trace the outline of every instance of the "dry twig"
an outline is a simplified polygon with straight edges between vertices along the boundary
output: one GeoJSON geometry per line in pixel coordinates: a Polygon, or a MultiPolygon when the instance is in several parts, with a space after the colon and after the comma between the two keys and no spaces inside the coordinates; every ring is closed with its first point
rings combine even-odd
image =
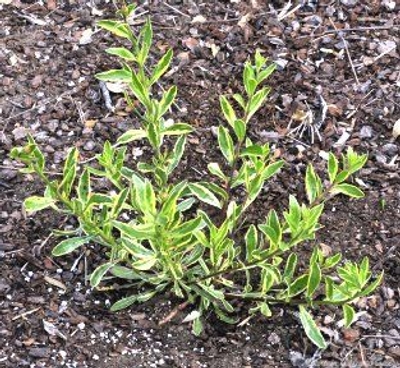
{"type": "Polygon", "coordinates": [[[158,325],[161,326],[167,323],[173,319],[179,312],[184,310],[189,304],[189,302],[187,301],[185,302],[184,302],[175,307],[165,318],[160,321],[159,321],[158,325]]]}

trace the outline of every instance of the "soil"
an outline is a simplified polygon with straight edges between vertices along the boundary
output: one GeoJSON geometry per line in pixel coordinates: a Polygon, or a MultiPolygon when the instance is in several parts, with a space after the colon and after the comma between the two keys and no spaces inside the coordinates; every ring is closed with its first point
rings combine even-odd
{"type": "MultiPolygon", "coordinates": [[[[2,1],[0,7],[0,260],[0,367],[294,367],[400,367],[400,316],[399,301],[400,251],[400,212],[399,141],[393,128],[400,118],[400,8],[395,1],[304,1],[298,6],[285,1],[154,1],[140,5],[136,21],[139,26],[148,15],[153,21],[155,37],[154,57],[172,46],[175,56],[172,70],[163,81],[165,85],[177,84],[180,93],[174,116],[195,126],[182,167],[182,175],[196,179],[206,177],[206,164],[219,158],[214,130],[222,121],[217,96],[240,91],[242,65],[258,48],[280,67],[269,81],[272,91],[268,103],[254,119],[250,135],[254,141],[270,143],[287,163],[281,174],[269,182],[248,220],[262,219],[271,207],[283,211],[289,192],[304,200],[303,175],[308,161],[322,169],[327,151],[339,153],[349,147],[369,155],[368,163],[356,179],[367,194],[365,199],[354,201],[339,197],[328,203],[316,241],[331,251],[342,251],[348,260],[369,256],[375,272],[385,270],[385,280],[375,295],[358,300],[359,320],[348,330],[340,326],[334,309],[317,309],[314,314],[330,343],[327,351],[316,351],[304,335],[294,310],[274,308],[274,317],[252,319],[242,326],[226,326],[210,313],[205,322],[205,331],[199,339],[192,335],[189,325],[182,322],[190,307],[161,328],[158,323],[180,302],[167,296],[117,313],[110,313],[107,307],[125,293],[92,290],[84,279],[103,259],[96,247],[64,258],[50,258],[51,250],[56,241],[50,230],[68,226],[70,220],[47,210],[28,217],[21,203],[29,195],[40,194],[43,188],[35,176],[18,174],[18,164],[8,157],[11,147],[24,144],[28,133],[32,133],[46,155],[48,171],[59,172],[68,146],[78,146],[83,160],[93,157],[107,139],[113,141],[135,123],[135,118],[126,113],[121,94],[112,94],[115,112],[107,110],[94,74],[117,66],[116,60],[105,53],[105,48],[115,44],[115,39],[96,27],[97,20],[114,17],[115,5],[101,1],[2,1]],[[304,113],[314,116],[309,125],[315,130],[293,131],[304,113]]],[[[146,155],[147,147],[135,147],[131,157],[146,155]]]]}

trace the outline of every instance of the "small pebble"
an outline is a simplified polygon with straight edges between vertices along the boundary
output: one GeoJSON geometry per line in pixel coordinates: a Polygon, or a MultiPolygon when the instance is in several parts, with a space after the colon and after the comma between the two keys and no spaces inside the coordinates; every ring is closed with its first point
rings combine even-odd
{"type": "Polygon", "coordinates": [[[87,151],[92,151],[95,147],[96,146],[95,142],[94,142],[90,140],[91,141],[87,141],[83,147],[84,150],[87,151]]]}
{"type": "Polygon", "coordinates": [[[361,139],[370,138],[372,137],[373,133],[372,127],[367,125],[363,125],[360,131],[360,137],[361,139]]]}
{"type": "Polygon", "coordinates": [[[383,145],[382,148],[382,152],[390,156],[394,155],[398,153],[399,149],[398,145],[390,143],[383,145]]]}

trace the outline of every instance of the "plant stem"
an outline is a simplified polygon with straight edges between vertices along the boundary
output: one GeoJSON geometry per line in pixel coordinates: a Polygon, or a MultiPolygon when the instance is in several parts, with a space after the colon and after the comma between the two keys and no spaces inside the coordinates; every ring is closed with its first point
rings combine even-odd
{"type": "Polygon", "coordinates": [[[254,297],[244,296],[243,294],[233,293],[226,293],[225,296],[232,298],[250,299],[254,301],[265,302],[272,304],[297,306],[300,305],[317,305],[315,306],[331,305],[340,306],[345,304],[353,300],[358,297],[356,296],[347,299],[343,301],[336,301],[318,300],[314,300],[310,303],[309,301],[302,299],[292,299],[289,301],[275,298],[271,297],[254,297]]]}

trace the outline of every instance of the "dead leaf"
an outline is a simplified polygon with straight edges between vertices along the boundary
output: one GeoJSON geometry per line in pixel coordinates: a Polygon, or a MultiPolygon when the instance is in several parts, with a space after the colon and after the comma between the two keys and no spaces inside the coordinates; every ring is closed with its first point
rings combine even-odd
{"type": "Polygon", "coordinates": [[[44,329],[49,335],[53,336],[57,336],[65,340],[67,340],[67,337],[59,331],[59,329],[53,324],[44,320],[43,321],[43,325],[44,329]]]}
{"type": "Polygon", "coordinates": [[[97,119],[87,119],[89,120],[85,120],[85,127],[88,128],[93,128],[98,121],[97,119]]]}
{"type": "Polygon", "coordinates": [[[301,109],[297,109],[293,114],[291,118],[296,121],[302,121],[307,117],[308,113],[301,109]]]}
{"type": "Polygon", "coordinates": [[[191,312],[183,319],[182,323],[187,323],[192,321],[199,317],[201,315],[199,311],[195,310],[191,312]]]}
{"type": "Polygon", "coordinates": [[[242,27],[240,28],[245,29],[247,27],[248,23],[251,18],[251,13],[247,13],[246,15],[242,16],[238,23],[239,27],[242,27]]]}
{"type": "Polygon", "coordinates": [[[384,251],[382,244],[379,242],[375,245],[376,250],[380,253],[383,253],[384,251]]]}
{"type": "Polygon", "coordinates": [[[123,93],[127,88],[127,84],[122,82],[107,82],[105,83],[108,90],[113,93],[123,93]]]}
{"type": "Polygon", "coordinates": [[[13,135],[15,140],[17,140],[25,138],[27,136],[28,132],[25,127],[16,127],[12,132],[13,135]]]}
{"type": "Polygon", "coordinates": [[[91,28],[88,28],[83,31],[79,39],[79,43],[80,45],[84,45],[88,44],[92,42],[92,36],[94,32],[93,31],[91,28]]]}
{"type": "Polygon", "coordinates": [[[207,21],[205,17],[201,15],[198,15],[194,17],[191,23],[203,23],[207,21]]]}
{"type": "Polygon", "coordinates": [[[344,340],[346,340],[348,342],[353,342],[359,338],[360,334],[361,333],[357,330],[348,328],[343,330],[343,334],[344,340]]]}
{"type": "Polygon", "coordinates": [[[163,52],[163,53],[168,51],[167,50],[171,47],[170,46],[169,44],[162,41],[158,41],[156,44],[157,49],[163,52]]]}
{"type": "Polygon", "coordinates": [[[44,280],[48,283],[52,285],[57,287],[66,291],[67,289],[66,285],[62,283],[62,282],[58,280],[48,276],[44,276],[44,280]]]}
{"type": "Polygon", "coordinates": [[[57,7],[57,0],[47,0],[47,9],[51,11],[56,9],[57,7]]]}
{"type": "Polygon", "coordinates": [[[400,134],[400,119],[398,119],[395,123],[393,127],[393,133],[392,133],[394,138],[397,139],[397,138],[400,134]]]}
{"type": "Polygon", "coordinates": [[[35,339],[31,337],[32,338],[27,338],[29,339],[25,340],[22,342],[24,346],[28,347],[34,344],[36,341],[35,339]]]}
{"type": "Polygon", "coordinates": [[[211,47],[211,51],[214,58],[215,58],[218,53],[220,49],[220,47],[215,45],[216,44],[212,44],[211,47]]]}
{"type": "Polygon", "coordinates": [[[192,51],[199,45],[199,41],[194,38],[190,37],[189,38],[183,39],[182,42],[183,45],[192,51]]]}
{"type": "Polygon", "coordinates": [[[98,9],[97,8],[93,6],[91,9],[91,14],[94,16],[101,16],[99,17],[103,16],[103,12],[104,13],[102,10],[98,9]]]}
{"type": "Polygon", "coordinates": [[[329,257],[332,253],[332,248],[326,244],[324,243],[320,243],[320,247],[323,255],[325,257],[329,257]]]}
{"type": "Polygon", "coordinates": [[[181,52],[176,56],[179,61],[184,64],[185,63],[189,62],[190,58],[190,53],[188,52],[181,52]]]}
{"type": "Polygon", "coordinates": [[[328,106],[328,110],[330,114],[336,117],[338,117],[342,115],[343,111],[343,109],[338,106],[334,104],[329,104],[328,106]]]}

